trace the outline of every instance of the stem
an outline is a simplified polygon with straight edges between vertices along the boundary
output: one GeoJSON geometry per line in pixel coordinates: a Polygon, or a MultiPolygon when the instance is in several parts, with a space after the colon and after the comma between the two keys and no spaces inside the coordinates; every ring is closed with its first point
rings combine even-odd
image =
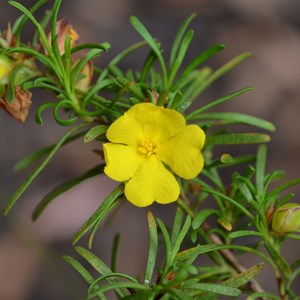
{"type": "MultiPolygon", "coordinates": [[[[224,250],[220,250],[220,252],[226,260],[227,261],[240,273],[244,272],[247,270],[236,258],[231,251],[227,249],[222,249],[224,250]]],[[[253,279],[249,281],[249,285],[252,291],[255,292],[264,292],[263,288],[260,285],[255,279],[253,279]]],[[[213,243],[219,245],[223,244],[222,240],[215,234],[213,233],[209,233],[209,236],[212,242],[213,243]]],[[[210,225],[206,222],[204,222],[201,228],[207,231],[210,229],[210,225]]]]}

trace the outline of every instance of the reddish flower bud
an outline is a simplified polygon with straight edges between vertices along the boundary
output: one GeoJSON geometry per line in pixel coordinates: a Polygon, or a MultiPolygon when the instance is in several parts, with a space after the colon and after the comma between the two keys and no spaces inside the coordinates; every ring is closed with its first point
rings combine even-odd
{"type": "Polygon", "coordinates": [[[28,114],[29,109],[31,105],[31,94],[29,91],[25,91],[21,86],[16,86],[15,89],[15,97],[13,102],[11,103],[0,98],[0,107],[1,107],[8,113],[12,116],[19,121],[23,123],[26,119],[28,114]]]}

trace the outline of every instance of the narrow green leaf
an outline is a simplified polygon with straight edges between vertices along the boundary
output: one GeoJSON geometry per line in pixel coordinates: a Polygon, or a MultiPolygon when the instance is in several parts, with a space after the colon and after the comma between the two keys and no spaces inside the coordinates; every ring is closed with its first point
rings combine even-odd
{"type": "Polygon", "coordinates": [[[72,266],[83,278],[88,284],[92,284],[94,282],[94,278],[92,276],[78,261],[71,257],[66,255],[64,255],[63,258],[66,262],[72,266]]]}
{"type": "Polygon", "coordinates": [[[181,225],[183,218],[183,210],[179,207],[177,207],[175,216],[172,228],[171,238],[171,242],[172,246],[173,246],[178,237],[179,234],[181,229],[181,225]]]}
{"type": "MultiPolygon", "coordinates": [[[[134,294],[129,295],[121,299],[124,300],[143,300],[141,299],[153,300],[155,299],[156,293],[154,291],[150,290],[151,291],[146,290],[140,291],[134,294]]],[[[163,298],[159,299],[162,300],[163,300],[163,298]]],[[[165,297],[164,300],[166,300],[165,297]]]]}
{"type": "Polygon", "coordinates": [[[171,295],[170,299],[174,300],[178,299],[176,300],[194,300],[194,297],[188,295],[188,293],[184,293],[184,292],[178,289],[172,288],[170,288],[169,293],[171,295]]]}
{"type": "MultiPolygon", "coordinates": [[[[179,80],[180,81],[185,77],[188,75],[201,64],[214,55],[221,51],[225,48],[225,46],[221,44],[216,44],[218,45],[214,45],[201,53],[194,59],[192,61],[185,69],[182,74],[179,80]]],[[[177,81],[176,84],[177,86],[177,81]]]]}
{"type": "Polygon", "coordinates": [[[120,234],[116,234],[114,238],[112,251],[111,266],[112,271],[115,272],[117,271],[117,263],[119,251],[120,238],[120,234]]]}
{"type": "Polygon", "coordinates": [[[183,61],[189,46],[191,42],[194,35],[194,32],[191,30],[189,30],[185,35],[179,48],[177,56],[171,67],[169,74],[168,83],[168,85],[170,88],[176,75],[183,61]]]}
{"type": "MultiPolygon", "coordinates": [[[[94,297],[98,296],[98,295],[110,290],[114,290],[117,291],[125,288],[129,289],[140,290],[147,290],[150,288],[146,286],[139,283],[129,282],[113,282],[115,283],[110,283],[105,285],[98,288],[96,292],[90,294],[88,299],[94,299],[94,297]]],[[[122,297],[127,296],[125,295],[119,295],[122,297]]]]}
{"type": "Polygon", "coordinates": [[[264,267],[264,263],[260,263],[256,265],[239,274],[234,276],[227,280],[221,283],[225,286],[236,287],[240,287],[244,285],[254,278],[260,274],[264,267]]]}
{"type": "Polygon", "coordinates": [[[215,294],[229,296],[238,296],[241,294],[241,290],[239,290],[239,289],[227,286],[224,286],[220,284],[202,283],[194,283],[190,285],[189,284],[185,284],[183,285],[184,289],[197,290],[215,293],[215,294]]]}
{"type": "Polygon", "coordinates": [[[82,69],[88,61],[95,58],[100,55],[103,50],[101,49],[91,49],[76,65],[73,69],[71,73],[72,87],[74,89],[80,73],[82,69]]]}
{"type": "Polygon", "coordinates": [[[7,94],[7,98],[10,103],[13,103],[15,99],[15,82],[17,74],[23,66],[23,64],[18,64],[13,70],[10,75],[8,86],[7,94]]]}
{"type": "Polygon", "coordinates": [[[147,264],[145,273],[145,277],[144,281],[145,285],[150,285],[152,280],[153,273],[156,261],[158,245],[158,243],[157,226],[153,215],[149,210],[148,214],[148,218],[149,234],[150,238],[149,249],[147,264]]]}
{"type": "Polygon", "coordinates": [[[72,48],[71,50],[71,54],[72,54],[79,51],[87,49],[100,49],[106,52],[110,49],[111,46],[110,43],[106,42],[102,43],[91,43],[81,44],[72,48]]]}
{"type": "MultiPolygon", "coordinates": [[[[227,280],[220,283],[221,286],[223,286],[235,288],[244,286],[244,285],[250,281],[259,274],[262,270],[264,266],[264,263],[261,263],[254,266],[239,274],[234,276],[227,280]]],[[[205,295],[201,295],[201,298],[197,298],[197,299],[206,300],[213,300],[217,299],[215,293],[205,293],[205,295]]]]}
{"type": "MultiPolygon", "coordinates": [[[[14,170],[19,171],[26,168],[27,167],[36,161],[40,158],[49,153],[55,148],[56,144],[54,144],[38,150],[26,157],[20,161],[15,165],[14,170]]],[[[63,146],[68,144],[72,142],[85,134],[85,131],[75,134],[74,135],[67,138],[62,145],[63,146]]]]}
{"type": "Polygon", "coordinates": [[[122,85],[124,89],[128,89],[134,95],[140,99],[141,100],[139,101],[144,100],[145,96],[140,87],[134,82],[129,81],[127,78],[120,76],[118,76],[117,79],[118,82],[122,85]]]}
{"type": "Polygon", "coordinates": [[[273,190],[273,191],[269,193],[269,196],[274,196],[278,195],[283,191],[295,185],[296,185],[300,184],[300,178],[296,178],[296,179],[291,180],[285,183],[280,185],[273,190]]]}
{"type": "Polygon", "coordinates": [[[31,21],[37,29],[40,35],[40,37],[46,50],[51,57],[53,54],[53,52],[48,42],[47,36],[46,35],[43,29],[39,23],[32,14],[26,7],[19,3],[15,1],[9,1],[9,4],[13,6],[23,12],[31,21]]]}
{"type": "MultiPolygon", "coordinates": [[[[90,251],[84,248],[76,246],[75,249],[98,273],[102,275],[108,275],[113,273],[111,269],[99,258],[93,253],[90,251]]],[[[123,297],[129,294],[129,292],[125,289],[118,287],[116,287],[115,291],[119,296],[123,297]]],[[[110,283],[118,283],[118,279],[111,277],[113,278],[107,278],[107,282],[110,283]]]]}
{"type": "Polygon", "coordinates": [[[194,218],[192,222],[192,228],[195,230],[199,228],[210,215],[214,214],[218,215],[220,213],[217,210],[213,209],[201,209],[194,218]]]}
{"type": "Polygon", "coordinates": [[[95,167],[90,170],[79,176],[66,181],[60,184],[53,189],[44,197],[43,198],[33,211],[32,218],[35,221],[42,213],[47,206],[56,198],[60,195],[64,193],[82,182],[98,175],[103,174],[104,166],[104,164],[95,167]]]}
{"type": "Polygon", "coordinates": [[[180,46],[181,41],[188,27],[191,22],[197,15],[196,13],[193,13],[182,23],[177,33],[175,38],[171,49],[170,60],[169,65],[171,66],[175,63],[177,54],[178,54],[178,50],[180,46]]]}
{"type": "Polygon", "coordinates": [[[196,92],[199,94],[201,93],[215,81],[230,71],[238,65],[247,59],[251,56],[251,53],[247,52],[245,53],[243,53],[237,56],[225,64],[218,69],[209,76],[201,86],[201,88],[196,92]]]}
{"type": "Polygon", "coordinates": [[[163,236],[165,244],[165,258],[162,277],[167,274],[168,271],[171,266],[172,262],[172,247],[170,237],[166,227],[164,223],[158,217],[157,219],[157,224],[158,224],[163,236]]]}
{"type": "Polygon", "coordinates": [[[162,69],[164,86],[165,88],[167,85],[167,72],[165,64],[160,48],[159,48],[157,43],[145,27],[135,16],[131,16],[130,18],[130,22],[131,24],[140,35],[144,38],[155,53],[157,56],[159,62],[162,69]]]}
{"type": "Polygon", "coordinates": [[[180,249],[180,247],[190,228],[191,224],[191,217],[188,215],[184,224],[173,246],[172,251],[171,258],[171,262],[172,264],[177,254],[180,249]]]}
{"type": "Polygon", "coordinates": [[[258,299],[262,298],[260,299],[276,300],[279,300],[283,299],[273,294],[265,292],[256,292],[254,293],[249,296],[248,296],[246,300],[254,300],[258,299]]]}
{"type": "Polygon", "coordinates": [[[82,124],[78,126],[77,126],[72,129],[60,139],[53,149],[51,150],[49,154],[46,158],[26,179],[16,191],[9,200],[4,209],[4,215],[7,215],[8,213],[16,202],[21,196],[29,186],[36,177],[37,177],[50,161],[63,144],[65,143],[67,139],[71,136],[77,131],[85,126],[86,126],[86,124],[82,124]]]}
{"type": "Polygon", "coordinates": [[[254,219],[254,216],[242,205],[237,202],[233,199],[219,192],[207,187],[202,187],[202,190],[212,195],[215,195],[227,201],[237,208],[251,219],[254,219]]]}
{"type": "Polygon", "coordinates": [[[250,247],[237,245],[213,244],[209,244],[207,245],[203,245],[192,248],[181,252],[177,254],[176,260],[180,261],[184,261],[188,259],[190,257],[194,257],[203,254],[215,251],[219,251],[225,249],[232,249],[240,251],[247,253],[252,253],[260,257],[270,264],[274,270],[277,270],[277,267],[273,261],[273,260],[263,253],[254,249],[250,247]]]}
{"type": "Polygon", "coordinates": [[[260,236],[260,237],[262,236],[259,232],[250,230],[242,230],[238,231],[232,232],[227,236],[232,239],[241,237],[250,236],[260,236]]]}
{"type": "Polygon", "coordinates": [[[276,264],[285,278],[289,278],[291,275],[291,269],[287,262],[282,256],[274,247],[272,244],[267,241],[264,241],[265,248],[266,248],[269,254],[272,258],[275,263],[276,261],[276,264]]]}
{"type": "MultiPolygon", "coordinates": [[[[24,26],[28,19],[28,16],[25,14],[19,18],[17,23],[16,21],[15,23],[12,30],[16,39],[16,45],[19,46],[20,44],[20,36],[23,30],[24,26]]],[[[47,0],[39,0],[29,9],[30,13],[34,13],[37,9],[47,2],[47,0]]],[[[10,1],[7,3],[11,4],[10,1]]]]}
{"type": "Polygon", "coordinates": [[[198,115],[209,109],[222,103],[226,102],[235,98],[240,95],[252,90],[254,89],[251,87],[247,87],[245,88],[240,90],[223,97],[217,99],[212,101],[208,104],[190,113],[186,118],[186,120],[189,120],[198,115]]]}
{"type": "Polygon", "coordinates": [[[87,143],[95,139],[101,135],[105,133],[108,127],[104,125],[98,125],[88,130],[84,137],[84,143],[87,143]]]}
{"type": "Polygon", "coordinates": [[[270,136],[266,134],[256,133],[234,133],[230,134],[220,134],[209,136],[207,136],[206,143],[206,145],[229,145],[234,144],[238,145],[243,144],[248,144],[265,143],[270,141],[270,136]]]}
{"type": "Polygon", "coordinates": [[[92,227],[96,224],[102,221],[102,220],[116,205],[121,198],[121,197],[123,193],[123,184],[121,184],[113,190],[105,199],[100,205],[96,211],[93,214],[81,227],[74,235],[72,243],[75,244],[79,241],[82,236],[92,227]]]}
{"type": "Polygon", "coordinates": [[[256,167],[256,187],[258,194],[258,201],[263,200],[264,196],[260,194],[262,194],[264,190],[265,170],[267,155],[267,149],[266,145],[261,145],[258,149],[256,167]]]}
{"type": "Polygon", "coordinates": [[[239,113],[223,112],[215,112],[211,113],[202,113],[198,115],[196,115],[190,120],[224,120],[239,123],[253,126],[267,130],[272,132],[275,131],[275,126],[271,123],[265,120],[252,116],[244,114],[239,113]]]}

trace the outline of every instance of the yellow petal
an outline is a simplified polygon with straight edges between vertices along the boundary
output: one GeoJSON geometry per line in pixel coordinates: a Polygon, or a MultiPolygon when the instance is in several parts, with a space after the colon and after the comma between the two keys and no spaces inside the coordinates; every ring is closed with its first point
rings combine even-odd
{"type": "Polygon", "coordinates": [[[107,138],[110,142],[128,145],[138,145],[143,139],[144,134],[142,125],[140,124],[130,112],[129,109],[125,114],[112,123],[108,129],[106,134],[107,138]]]}
{"type": "Polygon", "coordinates": [[[203,131],[199,126],[195,125],[189,125],[185,127],[185,130],[175,136],[159,146],[157,153],[160,159],[170,167],[176,174],[185,179],[190,179],[196,177],[201,171],[203,167],[204,163],[203,157],[200,151],[205,143],[205,135],[203,131]]]}
{"type": "Polygon", "coordinates": [[[155,142],[162,142],[170,138],[175,135],[181,131],[185,128],[185,119],[181,114],[174,110],[165,108],[149,103],[142,103],[134,106],[128,111],[143,127],[144,131],[144,138],[151,140],[155,142]]]}
{"type": "Polygon", "coordinates": [[[145,159],[144,156],[138,153],[136,147],[109,143],[105,143],[103,146],[105,160],[106,162],[106,166],[104,170],[105,174],[111,178],[117,181],[125,181],[130,179],[134,175],[136,171],[143,161],[145,159]]]}
{"type": "Polygon", "coordinates": [[[121,117],[111,124],[107,132],[107,137],[110,142],[116,143],[120,143],[128,145],[138,145],[144,140],[150,140],[154,142],[163,142],[185,129],[185,119],[181,114],[174,110],[170,109],[166,109],[160,106],[156,106],[150,103],[141,103],[135,105],[131,108],[121,117]]]}
{"type": "Polygon", "coordinates": [[[155,155],[152,155],[143,162],[135,173],[133,177],[126,183],[125,188],[125,196],[130,202],[136,206],[140,207],[144,207],[150,205],[155,201],[161,204],[167,204],[173,202],[177,200],[180,193],[179,185],[174,176],[166,169],[161,161],[159,161],[155,155]]]}

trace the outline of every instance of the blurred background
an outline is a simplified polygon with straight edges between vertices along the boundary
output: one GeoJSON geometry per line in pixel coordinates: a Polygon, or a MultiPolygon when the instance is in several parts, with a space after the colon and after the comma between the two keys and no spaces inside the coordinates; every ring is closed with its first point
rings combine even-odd
{"type": "MultiPolygon", "coordinates": [[[[130,15],[135,15],[142,21],[152,34],[160,40],[167,56],[176,32],[182,22],[193,12],[199,13],[190,26],[195,30],[195,37],[187,57],[188,61],[213,44],[222,42],[227,48],[210,61],[212,66],[220,66],[235,56],[246,51],[253,52],[252,57],[216,83],[198,101],[214,99],[247,86],[255,86],[254,90],[222,107],[222,111],[236,111],[261,117],[275,123],[277,128],[269,145],[268,170],[281,169],[285,170],[289,179],[299,176],[300,158],[300,100],[300,2],[295,0],[122,0],[64,0],[59,15],[71,22],[80,36],[82,42],[110,42],[112,47],[108,54],[102,55],[97,64],[104,65],[120,51],[141,39],[129,24],[128,19],[130,15]]],[[[82,173],[98,163],[98,158],[92,151],[98,144],[78,144],[64,147],[41,175],[32,185],[8,217],[0,216],[0,300],[84,299],[85,287],[83,280],[61,258],[61,254],[76,255],[70,243],[72,236],[111,190],[114,183],[105,177],[94,179],[75,188],[53,202],[37,222],[32,223],[30,214],[43,195],[63,180],[82,173]]],[[[0,208],[4,207],[6,201],[26,176],[30,170],[17,173],[13,171],[14,164],[33,151],[57,141],[66,130],[57,126],[51,119],[51,114],[46,112],[43,128],[34,122],[35,108],[49,95],[39,92],[34,94],[31,114],[25,124],[20,124],[0,110],[0,208]]],[[[148,239],[146,216],[148,209],[139,209],[125,203],[108,226],[104,226],[96,235],[94,249],[95,253],[109,264],[113,237],[117,232],[121,232],[119,270],[135,275],[143,271],[146,263],[148,239]]],[[[0,29],[5,29],[9,20],[15,20],[20,14],[5,1],[0,1],[0,29]]],[[[267,291],[276,291],[276,286],[272,272],[267,269],[259,279],[267,291]]],[[[174,210],[173,206],[151,207],[156,215],[172,219],[174,210]]],[[[299,256],[299,243],[287,245],[288,256],[292,262],[299,256]]],[[[133,54],[121,64],[123,68],[139,66],[139,57],[133,54]]],[[[29,40],[33,27],[27,25],[24,35],[24,41],[29,40]]],[[[37,1],[19,1],[28,8],[37,1]]],[[[241,150],[233,147],[225,151],[247,151],[247,147],[241,150]]],[[[256,262],[251,258],[244,265],[251,266],[256,262]]],[[[300,187],[293,190],[300,195],[300,187]]],[[[50,8],[53,0],[44,6],[50,8]]],[[[36,16],[41,16],[42,10],[36,16]]]]}

